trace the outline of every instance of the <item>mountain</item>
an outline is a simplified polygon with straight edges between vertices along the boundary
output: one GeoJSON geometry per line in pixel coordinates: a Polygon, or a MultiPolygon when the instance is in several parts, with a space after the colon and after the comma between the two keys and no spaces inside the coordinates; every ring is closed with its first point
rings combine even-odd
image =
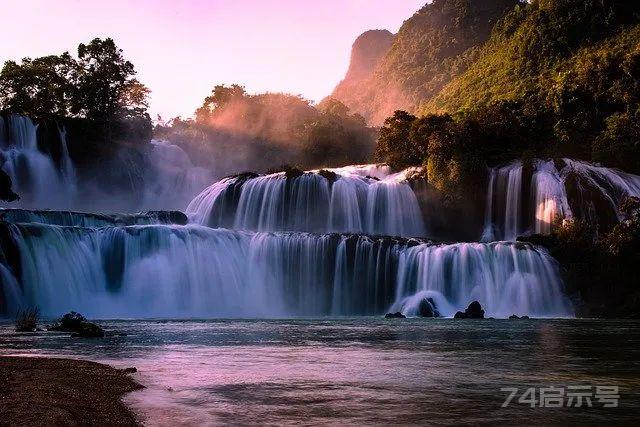
{"type": "Polygon", "coordinates": [[[405,21],[389,47],[391,36],[390,32],[367,31],[354,42],[348,74],[330,96],[341,101],[353,111],[362,114],[370,124],[379,125],[398,108],[414,112],[425,102],[436,94],[455,76],[465,71],[469,63],[477,57],[477,48],[487,40],[495,23],[518,4],[518,0],[435,0],[426,5],[405,21]]]}
{"type": "Polygon", "coordinates": [[[532,101],[541,106],[552,108],[558,107],[567,91],[573,91],[576,98],[587,97],[590,103],[595,102],[595,98],[614,97],[623,90],[625,73],[631,77],[639,46],[640,5],[635,2],[627,2],[616,0],[540,0],[518,6],[495,27],[489,40],[479,49],[476,60],[463,72],[456,76],[432,99],[422,109],[421,113],[440,112],[452,112],[489,105],[498,101],[532,101]],[[576,89],[583,93],[578,96],[576,89]]]}

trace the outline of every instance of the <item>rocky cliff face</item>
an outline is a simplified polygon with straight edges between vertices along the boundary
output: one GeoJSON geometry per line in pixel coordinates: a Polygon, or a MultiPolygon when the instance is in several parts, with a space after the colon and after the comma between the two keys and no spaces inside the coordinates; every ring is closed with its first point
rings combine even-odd
{"type": "Polygon", "coordinates": [[[352,46],[351,56],[349,68],[344,79],[339,83],[334,92],[334,94],[343,92],[347,89],[370,77],[371,77],[376,66],[388,51],[393,43],[394,35],[387,30],[369,30],[357,37],[352,46]]]}
{"type": "Polygon", "coordinates": [[[398,108],[415,113],[422,104],[431,99],[454,77],[465,71],[470,63],[476,58],[477,50],[489,37],[491,30],[498,20],[518,4],[519,0],[433,0],[404,22],[398,33],[393,38],[388,31],[369,31],[362,34],[353,45],[351,66],[345,78],[336,88],[331,96],[341,101],[353,111],[362,114],[370,125],[379,125],[398,108]]]}

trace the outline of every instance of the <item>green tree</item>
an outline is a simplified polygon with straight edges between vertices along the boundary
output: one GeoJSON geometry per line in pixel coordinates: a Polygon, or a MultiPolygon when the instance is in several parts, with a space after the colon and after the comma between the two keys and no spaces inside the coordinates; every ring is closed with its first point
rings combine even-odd
{"type": "Polygon", "coordinates": [[[385,120],[384,125],[380,130],[378,139],[374,155],[377,161],[388,163],[393,168],[399,169],[420,164],[423,160],[419,150],[412,143],[409,137],[411,129],[416,117],[406,111],[396,110],[393,115],[385,120]]]}
{"type": "Polygon", "coordinates": [[[76,61],[66,52],[59,56],[53,55],[33,59],[25,57],[20,64],[13,61],[6,61],[0,73],[0,109],[10,111],[15,113],[37,117],[50,116],[67,116],[70,112],[71,102],[77,94],[75,84],[77,69],[76,61]]]}
{"type": "Polygon", "coordinates": [[[147,101],[149,90],[135,78],[136,72],[132,63],[124,58],[122,50],[117,47],[111,38],[101,39],[95,38],[88,44],[80,44],[78,48],[78,64],[77,87],[78,94],[73,103],[73,112],[82,116],[110,124],[116,117],[139,116],[144,115],[148,106],[147,101]]]}

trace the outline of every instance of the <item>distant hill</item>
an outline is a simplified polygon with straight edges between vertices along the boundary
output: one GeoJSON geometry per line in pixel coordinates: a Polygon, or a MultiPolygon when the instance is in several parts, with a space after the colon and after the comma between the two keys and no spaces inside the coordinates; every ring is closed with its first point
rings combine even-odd
{"type": "Polygon", "coordinates": [[[353,46],[349,71],[330,96],[341,101],[353,111],[362,114],[370,124],[379,125],[398,108],[414,112],[436,94],[454,77],[462,73],[477,56],[477,48],[487,40],[495,23],[518,4],[518,0],[435,0],[419,10],[404,23],[395,38],[387,31],[367,31],[358,38],[353,46]]]}

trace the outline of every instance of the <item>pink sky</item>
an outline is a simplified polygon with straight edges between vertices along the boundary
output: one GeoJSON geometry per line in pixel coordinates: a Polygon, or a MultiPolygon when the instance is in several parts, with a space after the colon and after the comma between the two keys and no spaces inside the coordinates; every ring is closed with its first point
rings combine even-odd
{"type": "Polygon", "coordinates": [[[278,91],[300,94],[316,102],[329,93],[346,72],[352,41],[366,29],[387,29],[395,33],[402,23],[424,4],[426,0],[176,0],[111,0],[107,1],[67,0],[0,0],[2,19],[0,26],[0,62],[68,51],[74,54],[78,44],[96,37],[112,37],[136,67],[139,79],[152,89],[151,108],[152,117],[160,113],[165,119],[177,115],[190,116],[216,83],[241,83],[251,92],[278,91]]]}

